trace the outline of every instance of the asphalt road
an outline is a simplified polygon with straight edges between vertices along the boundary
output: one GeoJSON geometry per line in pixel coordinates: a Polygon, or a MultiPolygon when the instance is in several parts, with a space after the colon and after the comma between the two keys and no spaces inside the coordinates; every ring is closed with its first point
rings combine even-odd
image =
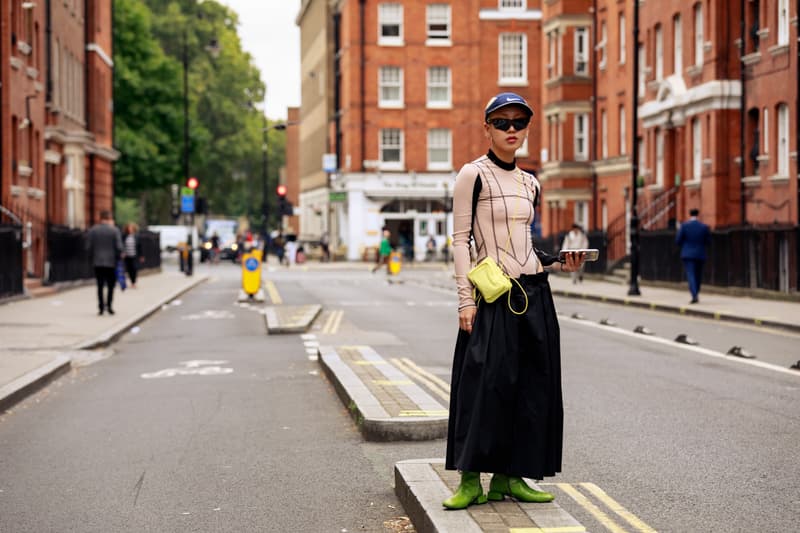
{"type": "MultiPolygon", "coordinates": [[[[218,265],[214,278],[143,323],[139,332],[125,336],[107,357],[72,372],[0,419],[0,531],[297,531],[322,532],[385,531],[383,524],[405,514],[393,495],[393,465],[397,460],[444,456],[445,441],[365,444],[304,343],[369,344],[386,358],[405,357],[448,382],[457,321],[453,294],[416,283],[388,283],[381,272],[277,270],[269,274],[288,303],[322,303],[325,310],[308,336],[266,336],[258,307],[233,305],[239,271],[229,265],[218,265]]],[[[571,321],[570,301],[556,301],[564,317],[561,324],[566,416],[564,472],[549,482],[595,484],[644,523],[661,532],[795,531],[800,507],[800,469],[796,451],[800,436],[800,376],[739,364],[593,324],[608,307],[581,301],[579,311],[593,321],[571,321]]],[[[608,530],[588,509],[555,488],[560,504],[595,532],[608,530]]],[[[697,319],[663,316],[656,330],[693,328],[697,319]]],[[[731,335],[700,327],[694,335],[706,347],[731,335]]],[[[765,334],[758,341],[773,352],[786,344],[786,336],[765,334]]]]}

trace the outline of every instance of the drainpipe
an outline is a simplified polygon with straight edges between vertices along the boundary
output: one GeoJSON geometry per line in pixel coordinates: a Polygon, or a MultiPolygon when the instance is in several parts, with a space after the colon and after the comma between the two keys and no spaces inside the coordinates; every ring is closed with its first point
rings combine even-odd
{"type": "MultiPolygon", "coordinates": [[[[800,0],[797,0],[796,11],[798,37],[795,43],[797,54],[797,61],[795,66],[797,82],[796,107],[796,125],[800,124],[800,0]]],[[[800,134],[795,127],[796,145],[795,168],[797,191],[797,215],[796,224],[800,228],[800,134]]],[[[800,265],[797,266],[798,274],[798,287],[800,287],[800,265]]],[[[798,249],[798,258],[800,258],[800,241],[797,246],[798,249]]]]}
{"type": "MultiPolygon", "coordinates": [[[[89,62],[90,57],[87,50],[90,43],[93,22],[90,18],[89,2],[84,2],[84,108],[84,119],[86,126],[86,131],[93,134],[92,128],[91,99],[92,88],[90,75],[91,73],[89,62]]],[[[95,155],[93,152],[88,154],[89,164],[89,181],[88,185],[89,203],[89,226],[95,225],[96,219],[96,188],[95,155]]],[[[111,202],[113,211],[113,206],[114,200],[112,195],[111,202]]]]}
{"type": "Polygon", "coordinates": [[[747,225],[746,216],[745,184],[744,179],[746,176],[746,142],[745,138],[746,118],[746,66],[743,59],[745,54],[746,42],[745,0],[740,0],[741,17],[740,18],[740,35],[741,45],[739,50],[740,66],[741,99],[740,110],[740,219],[742,227],[747,225]]]}
{"type": "Polygon", "coordinates": [[[341,13],[337,12],[333,14],[334,34],[334,109],[335,137],[337,161],[337,167],[341,169],[341,157],[342,153],[341,140],[342,133],[341,128],[341,13]]]}
{"type": "MultiPolygon", "coordinates": [[[[593,26],[592,30],[593,36],[592,59],[592,118],[591,122],[592,150],[590,160],[595,162],[597,153],[597,116],[598,86],[597,78],[598,74],[596,51],[598,40],[598,21],[597,0],[593,0],[593,26]]],[[[592,191],[592,229],[598,230],[598,176],[593,162],[591,169],[592,191]]]]}
{"type": "MultiPolygon", "coordinates": [[[[110,52],[112,60],[112,110],[114,109],[114,88],[116,84],[116,70],[115,51],[113,35],[114,35],[115,7],[116,2],[112,1],[111,3],[111,18],[110,23],[112,39],[111,40],[111,48],[110,52]]],[[[112,214],[116,221],[116,217],[115,200],[114,202],[116,187],[114,169],[117,161],[110,162],[111,178],[111,182],[112,188],[111,192],[112,204],[111,208],[112,214]]],[[[115,112],[112,111],[111,115],[111,150],[115,149],[115,112]]]]}
{"type": "Polygon", "coordinates": [[[365,108],[365,94],[366,90],[365,85],[365,70],[366,66],[365,55],[365,8],[366,0],[360,0],[359,5],[360,29],[360,115],[361,119],[360,130],[360,143],[362,155],[360,164],[361,172],[365,172],[364,160],[366,155],[365,150],[365,108]]]}

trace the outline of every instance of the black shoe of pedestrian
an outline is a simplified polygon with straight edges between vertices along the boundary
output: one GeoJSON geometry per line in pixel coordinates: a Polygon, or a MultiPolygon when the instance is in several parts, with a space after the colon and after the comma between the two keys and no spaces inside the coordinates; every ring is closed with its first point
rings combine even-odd
{"type": "Polygon", "coordinates": [[[107,308],[109,309],[107,309],[110,315],[114,315],[115,314],[114,310],[110,307],[107,308]]]}
{"type": "Polygon", "coordinates": [[[98,312],[99,317],[100,316],[104,314],[104,308],[100,308],[98,312]]]}
{"type": "Polygon", "coordinates": [[[690,304],[694,304],[699,303],[699,299],[697,298],[693,298],[690,302],[690,304]]]}

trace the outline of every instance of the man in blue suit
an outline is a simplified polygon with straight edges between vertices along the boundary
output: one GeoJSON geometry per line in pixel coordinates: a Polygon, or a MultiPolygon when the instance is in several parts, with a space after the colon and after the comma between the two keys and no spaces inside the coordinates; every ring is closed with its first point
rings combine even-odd
{"type": "Polygon", "coordinates": [[[676,238],[676,244],[681,247],[681,258],[683,262],[692,298],[690,304],[698,303],[698,296],[702,280],[703,265],[706,259],[706,247],[710,241],[710,231],[708,226],[698,220],[699,209],[690,209],[690,219],[681,225],[676,238]]]}

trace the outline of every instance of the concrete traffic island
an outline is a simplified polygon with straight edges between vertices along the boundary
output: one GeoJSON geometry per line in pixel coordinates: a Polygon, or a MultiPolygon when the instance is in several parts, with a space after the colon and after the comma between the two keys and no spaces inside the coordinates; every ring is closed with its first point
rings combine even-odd
{"type": "Polygon", "coordinates": [[[264,316],[268,334],[284,334],[305,333],[322,310],[322,306],[318,304],[300,305],[296,306],[286,305],[280,305],[266,306],[264,316]]]}
{"type": "Polygon", "coordinates": [[[320,346],[318,360],[324,371],[333,384],[340,398],[353,417],[366,440],[377,441],[427,440],[445,437],[447,432],[447,409],[432,397],[404,373],[368,346],[342,346],[336,347],[320,346]]]}
{"type": "MultiPolygon", "coordinates": [[[[448,532],[471,533],[586,533],[586,528],[556,503],[517,503],[508,498],[502,501],[470,506],[465,510],[447,510],[442,505],[442,501],[451,495],[459,485],[460,476],[458,472],[445,470],[443,459],[418,459],[399,462],[395,466],[395,492],[416,529],[420,533],[448,532]]],[[[482,474],[483,491],[489,490],[490,474],[482,474]]],[[[528,484],[535,488],[540,488],[528,479],[528,484]]]]}

